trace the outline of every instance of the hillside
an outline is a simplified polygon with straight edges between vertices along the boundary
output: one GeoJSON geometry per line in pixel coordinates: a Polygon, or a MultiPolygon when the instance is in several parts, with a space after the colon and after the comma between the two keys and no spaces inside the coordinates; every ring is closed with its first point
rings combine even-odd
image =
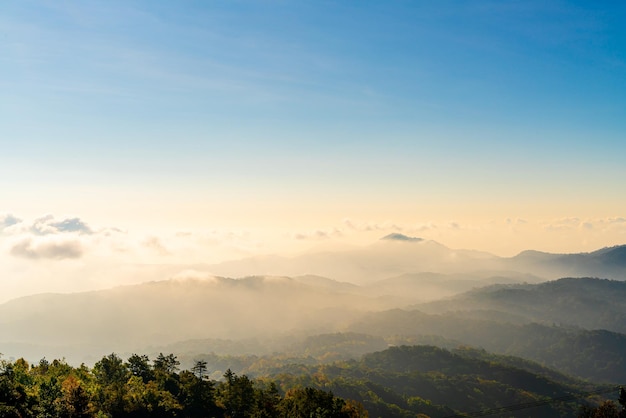
{"type": "Polygon", "coordinates": [[[352,358],[382,348],[388,343],[398,344],[419,342],[454,347],[465,344],[503,354],[516,355],[540,362],[565,373],[599,382],[623,383],[626,379],[626,336],[619,332],[625,325],[624,282],[594,279],[565,279],[539,284],[511,284],[487,286],[446,300],[419,305],[420,310],[406,307],[406,301],[420,296],[421,286],[453,287],[456,275],[408,275],[362,287],[317,276],[287,277],[250,277],[241,279],[201,276],[192,277],[76,294],[43,294],[19,299],[0,305],[0,348],[6,356],[24,356],[33,361],[46,357],[63,357],[73,362],[92,364],[99,356],[112,351],[121,353],[171,351],[191,354],[202,353],[262,355],[275,352],[295,356],[325,356],[326,361],[352,358]],[[321,334],[331,335],[337,332],[351,332],[365,336],[342,341],[315,337],[321,334]]]}
{"type": "MultiPolygon", "coordinates": [[[[521,318],[526,322],[538,322],[548,324],[560,324],[588,329],[603,329],[626,334],[626,282],[622,281],[603,280],[588,278],[565,278],[559,280],[536,284],[496,285],[482,288],[445,300],[418,305],[417,308],[426,312],[435,313],[490,310],[503,313],[521,318]]],[[[499,315],[493,315],[493,320],[498,320],[499,315]]]]}
{"type": "Polygon", "coordinates": [[[483,319],[470,318],[462,312],[458,314],[431,315],[415,310],[396,310],[368,314],[347,328],[352,332],[360,332],[391,339],[400,343],[405,339],[410,342],[415,337],[436,336],[457,341],[458,343],[483,348],[491,352],[517,356],[532,360],[564,373],[597,382],[610,382],[620,384],[626,380],[626,335],[603,330],[587,330],[543,325],[535,323],[525,324],[515,324],[483,319]]]}
{"type": "MultiPolygon", "coordinates": [[[[596,387],[562,377],[560,383],[546,376],[549,372],[541,374],[508,364],[500,357],[468,350],[450,351],[430,346],[400,346],[363,356],[362,360],[315,366],[285,366],[272,374],[272,378],[280,382],[282,387],[304,385],[330,390],[339,396],[360,401],[372,417],[413,417],[419,413],[434,417],[443,417],[524,403],[530,403],[562,396],[582,393],[596,387]]],[[[586,401],[581,399],[568,403],[556,403],[510,413],[511,417],[576,417],[579,406],[586,401]]],[[[536,370],[546,370],[537,365],[531,365],[536,370]]],[[[519,359],[518,364],[530,364],[519,359]]]]}
{"type": "Polygon", "coordinates": [[[99,291],[70,294],[44,294],[21,298],[0,305],[0,343],[14,350],[2,349],[7,355],[51,356],[44,346],[54,347],[54,353],[70,358],[81,352],[99,355],[112,351],[138,350],[149,345],[173,343],[182,340],[205,338],[220,338],[233,339],[252,338],[284,333],[325,332],[334,330],[365,312],[388,307],[383,300],[346,293],[343,285],[334,290],[332,281],[298,280],[286,277],[251,277],[237,280],[218,277],[204,277],[154,282],[99,291]]]}

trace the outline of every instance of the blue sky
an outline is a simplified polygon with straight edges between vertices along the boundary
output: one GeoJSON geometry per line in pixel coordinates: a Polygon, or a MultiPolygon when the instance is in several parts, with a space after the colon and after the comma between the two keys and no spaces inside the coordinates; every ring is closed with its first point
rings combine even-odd
{"type": "MultiPolygon", "coordinates": [[[[299,249],[323,239],[365,243],[396,230],[432,238],[454,247],[472,247],[509,255],[530,247],[554,251],[580,251],[626,242],[625,208],[626,88],[626,7],[619,2],[491,1],[288,2],[284,1],[7,1],[0,4],[0,212],[31,223],[49,213],[59,220],[80,218],[93,228],[117,228],[161,240],[167,247],[167,233],[207,231],[236,239],[231,255],[299,249]],[[313,243],[295,239],[309,236],[313,243]]],[[[14,236],[3,239],[5,250],[15,247],[14,236]]]]}

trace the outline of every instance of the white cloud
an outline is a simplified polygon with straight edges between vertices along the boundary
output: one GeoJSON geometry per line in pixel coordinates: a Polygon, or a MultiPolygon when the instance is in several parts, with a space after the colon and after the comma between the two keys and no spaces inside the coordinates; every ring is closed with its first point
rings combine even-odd
{"type": "Polygon", "coordinates": [[[0,216],[0,230],[4,239],[3,249],[11,256],[33,260],[46,259],[56,260],[81,258],[93,250],[104,247],[102,244],[107,242],[111,245],[120,242],[119,236],[122,231],[115,228],[108,228],[97,231],[92,230],[87,223],[78,217],[65,218],[58,220],[50,214],[37,218],[32,221],[24,221],[11,214],[0,216]]]}
{"type": "Polygon", "coordinates": [[[30,228],[31,232],[37,235],[42,235],[64,233],[92,234],[93,232],[89,226],[79,218],[67,218],[57,222],[52,215],[47,215],[43,217],[36,219],[30,228]]]}
{"type": "Polygon", "coordinates": [[[18,224],[22,222],[22,220],[18,218],[11,214],[0,214],[0,231],[1,231],[5,229],[18,224]]]}
{"type": "Polygon", "coordinates": [[[311,231],[303,232],[298,232],[292,235],[296,240],[320,240],[327,239],[335,237],[340,237],[344,235],[342,231],[338,228],[326,229],[328,230],[320,229],[311,231]]]}
{"type": "Polygon", "coordinates": [[[81,242],[75,239],[71,239],[67,240],[24,238],[11,246],[10,251],[11,255],[24,258],[35,259],[73,259],[80,258],[84,252],[81,242]]]}

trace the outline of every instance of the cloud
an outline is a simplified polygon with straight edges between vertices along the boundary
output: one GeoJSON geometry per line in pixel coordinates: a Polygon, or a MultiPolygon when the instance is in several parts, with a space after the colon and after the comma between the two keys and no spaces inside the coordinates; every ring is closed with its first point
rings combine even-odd
{"type": "Polygon", "coordinates": [[[358,222],[347,218],[343,220],[343,225],[349,229],[361,232],[379,231],[392,230],[397,231],[401,231],[405,229],[405,227],[396,224],[390,221],[386,221],[381,223],[377,222],[358,222]]]}
{"type": "Polygon", "coordinates": [[[575,231],[583,231],[587,232],[594,231],[597,233],[621,233],[626,232],[626,218],[620,217],[615,217],[588,219],[582,219],[573,217],[544,222],[543,228],[548,231],[554,232],[575,231]]]}
{"type": "Polygon", "coordinates": [[[78,218],[71,218],[58,222],[50,224],[60,232],[77,232],[81,234],[92,234],[93,232],[86,223],[85,223],[78,218]]]}
{"type": "Polygon", "coordinates": [[[21,222],[21,219],[18,218],[11,214],[0,214],[0,231],[17,224],[21,222]]]}
{"type": "Polygon", "coordinates": [[[47,215],[43,217],[36,219],[30,229],[32,233],[39,235],[43,235],[63,233],[76,233],[89,235],[94,233],[89,226],[79,218],[68,218],[57,222],[52,215],[47,215]]]}
{"type": "Polygon", "coordinates": [[[598,230],[610,232],[621,231],[626,231],[626,219],[621,217],[615,218],[609,218],[601,219],[589,220],[581,225],[589,229],[593,228],[598,230]]]}
{"type": "Polygon", "coordinates": [[[329,230],[321,230],[323,229],[307,232],[302,232],[296,233],[292,236],[297,240],[315,240],[328,239],[334,237],[339,237],[343,236],[343,232],[338,228],[334,228],[329,230]]]}
{"type": "Polygon", "coordinates": [[[576,217],[571,217],[567,218],[563,218],[548,223],[544,225],[544,228],[549,231],[560,231],[576,229],[581,225],[581,220],[576,217]]]}
{"type": "Polygon", "coordinates": [[[73,259],[80,258],[83,254],[83,249],[81,243],[77,240],[66,240],[62,241],[50,240],[38,240],[31,238],[25,238],[13,245],[10,250],[10,254],[17,257],[32,259],[54,259],[58,260],[65,259],[73,259]]]}
{"type": "Polygon", "coordinates": [[[164,246],[162,242],[158,237],[153,236],[147,238],[143,243],[144,246],[154,251],[158,254],[162,256],[171,255],[171,252],[164,246]]]}

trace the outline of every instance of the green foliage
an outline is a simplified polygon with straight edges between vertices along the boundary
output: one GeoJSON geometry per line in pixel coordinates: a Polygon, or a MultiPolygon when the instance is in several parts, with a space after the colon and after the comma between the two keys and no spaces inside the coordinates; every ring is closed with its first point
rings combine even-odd
{"type": "Polygon", "coordinates": [[[312,412],[307,417],[337,417],[358,418],[367,416],[366,411],[356,401],[347,402],[324,391],[304,389],[304,396],[297,389],[287,397],[282,397],[276,384],[271,381],[255,381],[244,375],[237,375],[228,369],[224,381],[217,383],[206,378],[206,365],[199,361],[193,372],[187,370],[177,373],[179,362],[173,354],[166,355],[160,354],[151,367],[149,357],[133,354],[126,363],[114,353],[99,360],[91,370],[83,365],[77,368],[71,367],[63,361],[55,360],[51,363],[43,359],[35,366],[30,367],[23,359],[12,362],[0,360],[0,418],[68,418],[113,417],[117,418],[172,417],[194,418],[206,417],[233,418],[237,417],[268,418],[288,416],[281,412],[293,407],[312,412]]]}
{"type": "MultiPolygon", "coordinates": [[[[24,360],[0,361],[0,417],[73,418],[102,417],[128,418],[159,417],[279,418],[304,417],[332,418],[389,417],[443,417],[512,405],[539,402],[559,397],[579,394],[600,388],[562,375],[525,360],[464,347],[452,350],[429,346],[395,346],[382,351],[368,354],[357,360],[340,361],[328,364],[289,364],[287,360],[257,358],[257,362],[267,360],[264,377],[254,379],[227,369],[220,381],[210,380],[203,360],[196,361],[192,370],[178,371],[177,356],[160,354],[152,363],[147,356],[133,355],[125,362],[115,354],[106,355],[90,369],[83,365],[74,368],[63,361],[41,361],[32,367],[24,360]]],[[[586,400],[588,406],[580,409],[577,402],[550,403],[532,410],[506,413],[510,417],[621,417],[621,404],[626,402],[626,394],[620,391],[619,404],[607,402],[598,397],[586,400]]]]}
{"type": "MultiPolygon", "coordinates": [[[[562,376],[560,381],[551,380],[548,376],[552,374],[558,377],[558,373],[547,371],[540,366],[520,359],[491,355],[486,352],[467,348],[453,352],[432,346],[400,346],[364,356],[360,361],[339,362],[328,365],[318,365],[295,369],[291,366],[286,366],[272,377],[282,384],[283,390],[306,386],[333,392],[343,398],[353,399],[363,404],[371,416],[390,417],[414,417],[418,414],[433,417],[443,417],[518,404],[543,401],[557,397],[586,392],[599,387],[562,376]]],[[[576,402],[543,405],[528,411],[510,412],[510,417],[574,417],[579,409],[576,402]]]]}
{"type": "Polygon", "coordinates": [[[626,335],[604,330],[588,330],[535,323],[530,323],[521,325],[489,320],[468,318],[467,312],[452,312],[441,315],[429,315],[419,311],[409,311],[396,309],[368,315],[361,321],[352,325],[351,329],[400,341],[402,336],[407,340],[422,335],[437,335],[449,339],[453,339],[477,347],[482,347],[492,352],[514,355],[535,361],[566,374],[593,381],[621,384],[626,381],[626,355],[623,348],[626,344],[626,335]]]}
{"type": "Polygon", "coordinates": [[[142,355],[133,354],[128,360],[126,366],[133,376],[136,376],[142,379],[143,382],[146,383],[154,379],[154,374],[150,366],[148,356],[142,355]]]}
{"type": "Polygon", "coordinates": [[[293,389],[287,392],[279,408],[283,416],[295,418],[340,418],[346,416],[343,412],[343,408],[345,405],[345,401],[334,397],[332,393],[309,387],[307,388],[299,388],[293,389]]]}

